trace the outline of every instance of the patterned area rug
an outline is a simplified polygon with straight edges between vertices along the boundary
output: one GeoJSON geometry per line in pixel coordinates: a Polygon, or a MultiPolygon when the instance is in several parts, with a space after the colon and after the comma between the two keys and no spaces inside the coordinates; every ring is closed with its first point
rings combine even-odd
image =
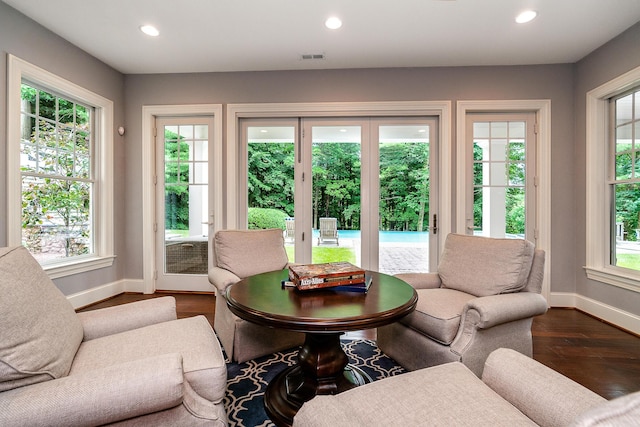
{"type": "MultiPolygon", "coordinates": [[[[273,427],[274,425],[267,417],[263,403],[263,396],[267,385],[280,371],[296,363],[297,349],[276,353],[243,363],[227,363],[228,378],[225,405],[231,427],[273,427]]],[[[373,340],[342,340],[341,344],[351,363],[366,372],[374,381],[380,379],[406,372],[396,362],[380,352],[373,340]]]]}

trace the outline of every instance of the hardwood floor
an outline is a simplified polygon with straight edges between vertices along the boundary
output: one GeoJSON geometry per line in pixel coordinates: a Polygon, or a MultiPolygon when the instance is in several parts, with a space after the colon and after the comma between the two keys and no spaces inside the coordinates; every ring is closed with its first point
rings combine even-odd
{"type": "MultiPolygon", "coordinates": [[[[610,399],[640,390],[640,337],[624,331],[577,310],[553,308],[544,315],[535,318],[532,326],[534,352],[533,358],[572,379],[606,398],[610,399]]],[[[211,294],[171,293],[158,293],[153,295],[123,294],[83,309],[82,311],[117,305],[134,301],[168,295],[176,296],[178,317],[182,318],[200,314],[204,314],[213,326],[215,303],[215,297],[211,294]]],[[[375,339],[375,329],[347,334],[349,337],[375,339]]]]}

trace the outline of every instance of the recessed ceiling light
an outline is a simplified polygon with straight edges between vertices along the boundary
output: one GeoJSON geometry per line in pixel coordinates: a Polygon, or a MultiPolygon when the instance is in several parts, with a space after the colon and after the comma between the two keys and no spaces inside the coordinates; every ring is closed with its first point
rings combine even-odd
{"type": "Polygon", "coordinates": [[[527,10],[522,12],[516,17],[515,21],[518,23],[526,23],[531,21],[536,18],[537,14],[537,12],[532,10],[527,10]]]}
{"type": "Polygon", "coordinates": [[[342,22],[339,18],[335,17],[329,17],[325,22],[325,26],[330,29],[338,29],[342,26],[342,22]]]}
{"type": "Polygon", "coordinates": [[[144,25],[140,27],[140,30],[145,34],[154,37],[159,36],[159,30],[153,26],[149,25],[144,25]]]}

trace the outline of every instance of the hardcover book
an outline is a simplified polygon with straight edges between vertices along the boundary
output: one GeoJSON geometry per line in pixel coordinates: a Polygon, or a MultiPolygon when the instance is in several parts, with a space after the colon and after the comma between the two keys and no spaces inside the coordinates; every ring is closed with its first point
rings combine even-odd
{"type": "Polygon", "coordinates": [[[357,284],[365,282],[365,270],[347,262],[335,262],[333,263],[294,265],[289,266],[289,278],[295,284],[298,289],[311,289],[349,285],[357,284]]]}

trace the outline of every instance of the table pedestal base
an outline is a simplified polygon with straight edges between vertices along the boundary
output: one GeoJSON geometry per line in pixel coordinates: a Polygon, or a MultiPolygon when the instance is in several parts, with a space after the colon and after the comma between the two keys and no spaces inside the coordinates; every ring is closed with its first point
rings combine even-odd
{"type": "Polygon", "coordinates": [[[286,369],[275,377],[268,385],[265,394],[265,409],[272,421],[279,426],[291,426],[293,418],[304,402],[308,401],[316,395],[335,394],[373,381],[363,370],[348,364],[348,359],[340,344],[340,333],[331,333],[325,334],[307,333],[304,344],[298,354],[298,364],[286,369]]]}

